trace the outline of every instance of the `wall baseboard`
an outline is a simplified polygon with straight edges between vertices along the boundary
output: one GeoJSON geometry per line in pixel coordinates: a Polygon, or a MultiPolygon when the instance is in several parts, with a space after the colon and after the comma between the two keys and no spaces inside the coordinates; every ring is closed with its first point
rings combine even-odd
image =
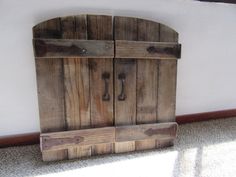
{"type": "Polygon", "coordinates": [[[205,2],[209,2],[222,3],[229,3],[236,4],[236,1],[234,0],[197,0],[200,1],[205,2]]]}
{"type": "MultiPolygon", "coordinates": [[[[212,120],[219,119],[223,119],[232,117],[236,117],[236,109],[231,109],[229,110],[223,110],[219,111],[207,112],[193,114],[189,114],[176,116],[176,122],[179,124],[191,123],[196,122],[212,120]]],[[[33,132],[35,133],[22,134],[16,135],[4,136],[0,137],[0,148],[14,146],[28,145],[37,144],[39,143],[39,137],[40,133],[38,132],[33,132]]]]}
{"type": "Polygon", "coordinates": [[[191,123],[195,122],[206,121],[218,119],[230,118],[231,117],[236,117],[236,109],[230,109],[228,110],[223,110],[219,111],[207,112],[191,114],[182,115],[176,116],[176,122],[179,124],[191,123]]]}
{"type": "Polygon", "coordinates": [[[14,146],[28,145],[37,144],[39,143],[39,137],[40,133],[38,132],[32,132],[34,133],[20,134],[16,135],[4,136],[0,137],[0,148],[14,146]]]}

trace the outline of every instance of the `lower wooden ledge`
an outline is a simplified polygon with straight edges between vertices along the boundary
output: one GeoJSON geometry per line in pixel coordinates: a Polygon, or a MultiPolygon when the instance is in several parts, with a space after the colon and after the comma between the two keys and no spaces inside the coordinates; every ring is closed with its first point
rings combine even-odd
{"type": "Polygon", "coordinates": [[[40,144],[42,152],[47,151],[61,150],[81,146],[91,146],[100,144],[113,143],[122,143],[131,141],[154,140],[158,140],[175,139],[177,134],[177,129],[178,125],[174,122],[169,122],[167,123],[161,123],[145,124],[135,125],[115,126],[99,128],[95,128],[76,130],[66,131],[60,132],[44,133],[40,134],[40,144]]]}
{"type": "MultiPolygon", "coordinates": [[[[193,114],[180,115],[176,117],[176,122],[179,124],[191,123],[196,122],[212,120],[219,119],[223,119],[232,117],[236,117],[236,109],[228,109],[230,110],[225,110],[210,112],[199,113],[193,114]]],[[[0,148],[8,147],[13,146],[30,145],[35,144],[39,144],[40,137],[40,133],[38,132],[32,132],[34,133],[21,134],[8,136],[4,136],[0,137],[0,148]]]]}

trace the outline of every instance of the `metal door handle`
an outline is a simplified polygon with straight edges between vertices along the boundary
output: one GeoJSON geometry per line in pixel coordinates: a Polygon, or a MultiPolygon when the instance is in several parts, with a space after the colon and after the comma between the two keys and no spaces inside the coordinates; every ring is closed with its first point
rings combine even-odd
{"type": "Polygon", "coordinates": [[[124,101],[126,99],[125,88],[124,89],[125,85],[125,81],[126,77],[125,73],[121,73],[118,75],[118,79],[121,80],[121,92],[118,96],[118,100],[120,101],[124,101]]]}
{"type": "Polygon", "coordinates": [[[102,100],[105,101],[109,101],[110,100],[109,89],[109,84],[110,74],[108,72],[104,72],[102,75],[102,79],[104,80],[105,88],[104,93],[102,97],[102,100]]]}

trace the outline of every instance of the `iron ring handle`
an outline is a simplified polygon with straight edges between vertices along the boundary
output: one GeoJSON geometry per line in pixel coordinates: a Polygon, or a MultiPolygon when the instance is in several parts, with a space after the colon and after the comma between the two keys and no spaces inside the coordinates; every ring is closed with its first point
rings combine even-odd
{"type": "Polygon", "coordinates": [[[102,79],[104,80],[105,87],[103,97],[102,95],[102,100],[105,101],[109,101],[110,99],[109,88],[109,84],[110,74],[108,72],[104,72],[102,75],[102,79]]]}
{"type": "Polygon", "coordinates": [[[120,73],[118,76],[118,78],[121,82],[121,92],[118,96],[118,100],[120,101],[124,101],[126,99],[125,88],[125,81],[126,77],[125,73],[120,73]]]}

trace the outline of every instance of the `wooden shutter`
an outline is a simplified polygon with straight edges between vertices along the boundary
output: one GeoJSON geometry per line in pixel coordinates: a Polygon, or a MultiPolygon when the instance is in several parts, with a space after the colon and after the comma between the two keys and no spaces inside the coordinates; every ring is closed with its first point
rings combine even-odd
{"type": "Polygon", "coordinates": [[[177,61],[180,56],[181,46],[178,42],[178,34],[170,28],[162,24],[142,19],[127,17],[114,17],[114,23],[111,16],[99,15],[81,15],[57,18],[40,23],[33,28],[33,41],[36,65],[41,133],[41,148],[44,161],[48,161],[78,158],[100,154],[128,152],[129,151],[150,149],[172,145],[176,136],[177,128],[175,121],[175,105],[177,61]]]}

